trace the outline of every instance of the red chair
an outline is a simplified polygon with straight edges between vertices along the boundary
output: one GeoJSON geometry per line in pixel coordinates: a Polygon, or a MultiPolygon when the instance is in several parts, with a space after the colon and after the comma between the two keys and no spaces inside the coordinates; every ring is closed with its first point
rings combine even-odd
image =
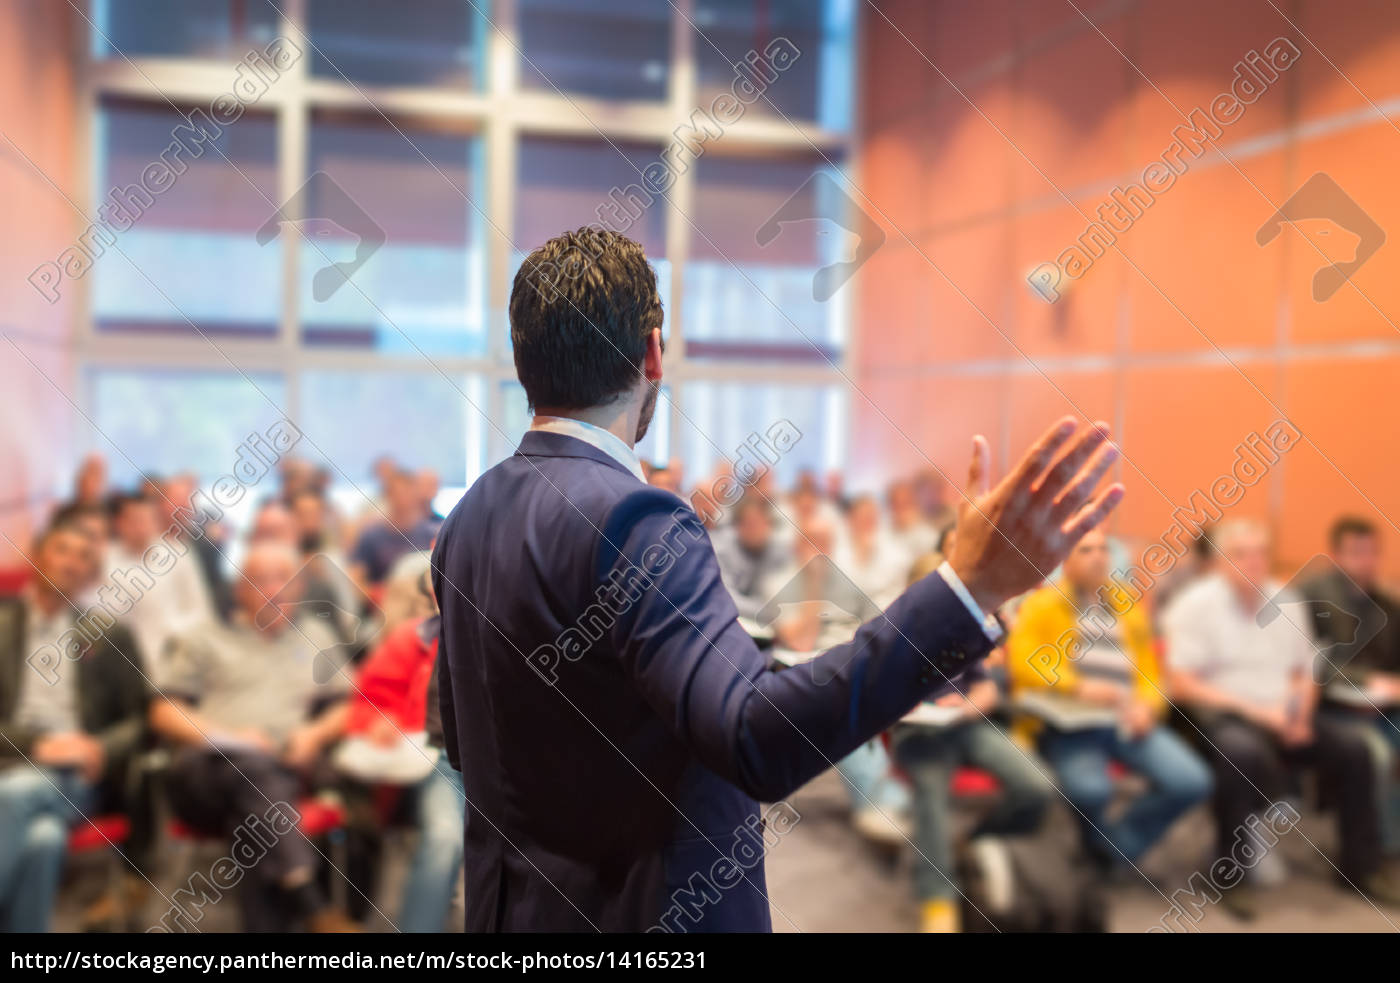
{"type": "Polygon", "coordinates": [[[28,567],[0,568],[0,597],[12,597],[20,594],[30,578],[31,571],[28,567]]]}
{"type": "MultiPolygon", "coordinates": [[[[297,807],[300,816],[299,829],[308,837],[322,836],[341,829],[345,822],[345,811],[340,805],[315,798],[301,800],[297,807]]],[[[168,822],[167,831],[171,838],[184,841],[193,841],[219,838],[219,834],[196,829],[173,816],[168,822]]]]}
{"type": "MultiPolygon", "coordinates": [[[[298,828],[308,838],[322,837],[343,830],[347,818],[344,808],[338,804],[317,798],[308,798],[300,801],[296,807],[300,817],[298,828]]],[[[221,835],[197,829],[172,816],[167,825],[167,833],[171,839],[182,842],[192,849],[197,842],[215,840],[221,835]]],[[[339,875],[333,879],[334,885],[344,883],[346,862],[342,850],[338,852],[333,844],[332,853],[340,853],[340,857],[329,861],[339,875]]],[[[192,868],[188,855],[180,865],[185,868],[192,868]]]]}
{"type": "Polygon", "coordinates": [[[68,851],[72,854],[82,854],[109,847],[114,849],[124,844],[131,833],[130,821],[124,815],[115,815],[96,816],[80,824],[71,831],[68,841],[68,851]]]}
{"type": "Polygon", "coordinates": [[[125,862],[119,848],[126,843],[131,834],[131,823],[125,815],[112,814],[88,818],[71,830],[68,840],[68,852],[72,855],[90,854],[102,850],[108,851],[107,862],[108,888],[120,920],[124,921],[127,914],[125,896],[123,890],[123,874],[125,862]]]}

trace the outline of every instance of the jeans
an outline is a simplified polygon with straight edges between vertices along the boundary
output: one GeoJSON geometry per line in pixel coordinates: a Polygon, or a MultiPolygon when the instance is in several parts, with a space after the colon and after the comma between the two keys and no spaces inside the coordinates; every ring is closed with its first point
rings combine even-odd
{"type": "Polygon", "coordinates": [[[836,763],[835,767],[851,797],[852,810],[857,811],[875,808],[891,819],[909,807],[909,793],[891,772],[889,758],[880,741],[868,741],[836,763]]]}
{"type": "Polygon", "coordinates": [[[1385,852],[1389,855],[1400,854],[1400,781],[1396,777],[1396,760],[1400,755],[1400,710],[1391,709],[1374,718],[1373,724],[1381,737],[1379,745],[1389,750],[1388,754],[1376,754],[1377,766],[1379,771],[1382,818],[1382,836],[1385,852]]]}
{"type": "Polygon", "coordinates": [[[1158,725],[1140,738],[1124,738],[1116,728],[1103,727],[1072,731],[1046,730],[1041,739],[1040,749],[1057,773],[1062,790],[1076,810],[1083,825],[1087,848],[1097,857],[1113,864],[1133,863],[1151,847],[1179,816],[1211,794],[1212,772],[1190,747],[1167,728],[1158,725]],[[1107,768],[1112,759],[1148,780],[1150,790],[1136,798],[1119,818],[1111,820],[1107,812],[1115,792],[1107,768]]]}
{"type": "Polygon", "coordinates": [[[408,874],[398,925],[399,930],[406,933],[442,932],[463,863],[465,804],[461,774],[454,770],[443,755],[434,769],[416,788],[416,822],[419,840],[408,874]]]}
{"type": "Polygon", "coordinates": [[[48,931],[66,850],[69,828],[96,806],[96,788],[73,770],[43,768],[19,763],[0,772],[0,932],[42,933],[48,931]]]}
{"type": "Polygon", "coordinates": [[[893,731],[892,753],[912,784],[916,850],[920,854],[914,877],[916,897],[921,901],[953,898],[958,892],[954,878],[954,857],[951,826],[952,805],[950,784],[955,768],[966,763],[995,774],[1003,790],[998,804],[984,816],[970,836],[1027,834],[1037,828],[1054,792],[1053,783],[1032,755],[1016,747],[1006,735],[987,721],[974,721],[947,728],[901,725],[893,731]]]}

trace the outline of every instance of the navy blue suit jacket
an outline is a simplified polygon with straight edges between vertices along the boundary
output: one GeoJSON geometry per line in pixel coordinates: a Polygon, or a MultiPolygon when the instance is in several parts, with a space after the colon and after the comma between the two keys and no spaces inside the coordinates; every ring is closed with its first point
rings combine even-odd
{"type": "Polygon", "coordinates": [[[647,486],[604,452],[571,436],[537,431],[526,434],[517,453],[483,475],[446,519],[434,552],[432,577],[441,608],[440,697],[448,756],[462,772],[467,800],[465,879],[467,931],[717,931],[768,931],[770,922],[761,855],[759,802],[775,803],[886,727],[989,651],[985,630],[937,573],[923,579],[845,645],[821,655],[819,669],[776,671],[739,625],[705,530],[693,511],[672,493],[647,486]]]}

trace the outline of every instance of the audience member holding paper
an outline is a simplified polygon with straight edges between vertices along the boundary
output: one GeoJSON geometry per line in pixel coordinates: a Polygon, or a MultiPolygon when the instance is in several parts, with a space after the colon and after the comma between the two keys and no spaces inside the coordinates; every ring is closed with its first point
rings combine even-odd
{"type": "Polygon", "coordinates": [[[1186,810],[1206,798],[1211,788],[1210,772],[1191,748],[1161,722],[1167,704],[1148,613],[1111,579],[1108,544],[1104,533],[1095,529],[1080,540],[1063,563],[1061,579],[1036,591],[1023,603],[1007,643],[1009,675],[1025,722],[1023,732],[1038,735],[1040,751],[1055,769],[1062,789],[1083,821],[1088,852],[1109,870],[1134,864],[1186,810]],[[1115,791],[1108,767],[1114,760],[1146,779],[1150,788],[1124,811],[1111,816],[1109,810],[1115,791]]]}

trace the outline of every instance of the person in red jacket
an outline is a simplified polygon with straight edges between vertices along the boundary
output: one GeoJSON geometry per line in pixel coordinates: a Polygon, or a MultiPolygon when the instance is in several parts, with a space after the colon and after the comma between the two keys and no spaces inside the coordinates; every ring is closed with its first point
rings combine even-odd
{"type": "MultiPolygon", "coordinates": [[[[409,763],[432,759],[431,769],[411,787],[418,841],[406,883],[396,928],[404,932],[442,932],[462,865],[465,801],[460,775],[441,752],[444,738],[437,705],[436,662],[438,647],[438,616],[406,621],[390,633],[362,666],[350,709],[347,730],[386,750],[398,747],[409,763]],[[424,735],[426,739],[419,742],[413,735],[424,735]]],[[[431,588],[424,577],[424,590],[431,598],[431,588]]]]}

